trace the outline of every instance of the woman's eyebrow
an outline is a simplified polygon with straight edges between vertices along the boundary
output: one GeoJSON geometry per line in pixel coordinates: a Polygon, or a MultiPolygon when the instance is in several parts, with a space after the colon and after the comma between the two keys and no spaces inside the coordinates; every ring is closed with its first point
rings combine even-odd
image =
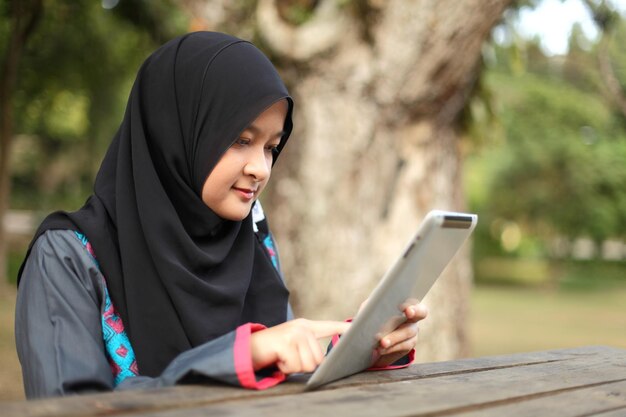
{"type": "MultiPolygon", "coordinates": [[[[253,124],[249,126],[243,131],[250,131],[255,134],[258,135],[262,133],[262,129],[261,129],[257,126],[253,124]]],[[[272,135],[269,136],[273,137],[280,137],[284,136],[286,132],[283,130],[280,131],[272,135]]]]}

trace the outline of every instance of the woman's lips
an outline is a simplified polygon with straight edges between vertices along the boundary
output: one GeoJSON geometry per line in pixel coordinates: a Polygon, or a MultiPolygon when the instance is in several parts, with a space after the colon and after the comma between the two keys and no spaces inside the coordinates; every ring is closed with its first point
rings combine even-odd
{"type": "Polygon", "coordinates": [[[242,198],[249,200],[253,198],[257,190],[243,188],[233,187],[233,188],[237,194],[238,193],[242,198]]]}

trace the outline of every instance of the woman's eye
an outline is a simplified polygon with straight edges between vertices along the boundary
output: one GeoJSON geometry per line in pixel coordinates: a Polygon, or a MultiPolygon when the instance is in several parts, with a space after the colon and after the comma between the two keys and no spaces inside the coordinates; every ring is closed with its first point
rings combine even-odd
{"type": "Polygon", "coordinates": [[[233,143],[236,145],[242,146],[246,146],[246,145],[250,144],[251,140],[247,138],[245,138],[241,137],[243,138],[239,138],[233,143]]]}
{"type": "Polygon", "coordinates": [[[275,155],[278,151],[278,145],[268,145],[267,147],[266,145],[266,150],[272,154],[273,155],[275,155]]]}

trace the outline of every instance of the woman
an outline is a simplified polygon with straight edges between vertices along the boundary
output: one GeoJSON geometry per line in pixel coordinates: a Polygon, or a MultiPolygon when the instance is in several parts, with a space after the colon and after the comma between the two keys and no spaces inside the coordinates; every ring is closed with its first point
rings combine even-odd
{"type": "MultiPolygon", "coordinates": [[[[176,38],[154,52],[142,65],[130,95],[125,116],[99,170],[92,195],[81,209],[73,213],[57,212],[46,218],[36,233],[20,273],[16,317],[16,340],[28,398],[82,392],[171,385],[188,380],[214,380],[260,390],[282,381],[288,373],[312,371],[324,358],[317,338],[345,332],[349,323],[291,320],[287,290],[282,279],[272,237],[258,199],[270,176],[272,167],[291,134],[293,102],[271,62],[252,44],[224,34],[199,32],[176,38]]],[[[420,305],[407,308],[408,322],[381,340],[379,366],[385,366],[410,352],[416,342],[416,322],[427,314],[420,305]]]]}

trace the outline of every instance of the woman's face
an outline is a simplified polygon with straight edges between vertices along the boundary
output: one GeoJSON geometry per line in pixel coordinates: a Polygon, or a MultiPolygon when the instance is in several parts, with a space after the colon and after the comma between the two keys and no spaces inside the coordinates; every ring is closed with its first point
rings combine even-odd
{"type": "Polygon", "coordinates": [[[280,142],[288,109],[288,102],[284,99],[274,104],[258,116],[240,135],[222,157],[212,171],[205,182],[202,191],[202,199],[207,206],[223,219],[240,221],[247,217],[253,203],[258,197],[267,183],[270,177],[274,151],[280,142]]]}

